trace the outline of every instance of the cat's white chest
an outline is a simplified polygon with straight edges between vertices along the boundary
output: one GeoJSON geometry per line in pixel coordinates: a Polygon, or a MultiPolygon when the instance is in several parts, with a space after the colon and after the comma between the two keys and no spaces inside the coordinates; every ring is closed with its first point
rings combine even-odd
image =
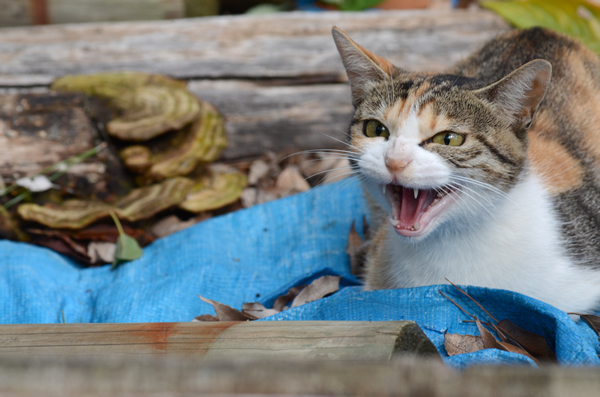
{"type": "Polygon", "coordinates": [[[388,262],[380,268],[379,277],[383,277],[396,288],[448,283],[446,279],[456,284],[481,286],[516,291],[551,304],[563,310],[573,312],[588,312],[600,306],[600,272],[576,264],[568,257],[560,236],[562,226],[556,217],[550,199],[535,176],[531,175],[512,190],[509,199],[500,207],[495,209],[495,217],[482,225],[456,233],[438,233],[422,243],[414,244],[399,237],[390,226],[380,260],[388,262]]]}

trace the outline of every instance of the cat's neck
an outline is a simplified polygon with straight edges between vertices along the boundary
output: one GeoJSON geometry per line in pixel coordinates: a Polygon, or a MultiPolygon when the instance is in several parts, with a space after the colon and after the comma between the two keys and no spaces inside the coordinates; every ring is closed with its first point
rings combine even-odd
{"type": "MultiPolygon", "coordinates": [[[[394,285],[407,287],[446,283],[446,279],[458,284],[485,286],[508,289],[530,295],[534,295],[560,308],[564,302],[557,302],[554,296],[556,288],[568,288],[581,283],[585,269],[578,267],[572,273],[564,271],[573,265],[563,246],[560,231],[560,224],[550,198],[535,172],[528,172],[524,178],[508,193],[508,197],[494,209],[494,215],[484,222],[475,222],[471,228],[460,227],[453,232],[451,224],[443,227],[427,239],[417,242],[408,241],[396,234],[391,226],[388,231],[383,256],[394,262],[391,266],[382,267],[388,269],[386,275],[394,285]]],[[[594,299],[600,294],[600,290],[587,296],[581,306],[590,305],[586,300],[594,299]]],[[[573,301],[581,299],[582,294],[574,290],[573,301]]],[[[600,284],[600,273],[592,277],[600,284]]]]}

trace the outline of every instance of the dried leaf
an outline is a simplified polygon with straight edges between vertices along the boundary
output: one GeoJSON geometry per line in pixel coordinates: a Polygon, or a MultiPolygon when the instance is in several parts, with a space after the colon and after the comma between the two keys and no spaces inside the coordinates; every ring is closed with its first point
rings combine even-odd
{"type": "Polygon", "coordinates": [[[217,315],[218,321],[243,321],[256,320],[257,318],[253,316],[239,311],[227,305],[208,299],[198,295],[201,300],[207,303],[212,305],[217,315]]]}
{"type": "Polygon", "coordinates": [[[95,265],[100,264],[112,263],[115,259],[115,255],[117,246],[115,243],[103,242],[92,242],[88,244],[87,250],[87,254],[90,259],[91,264],[95,265]]]}
{"type": "Polygon", "coordinates": [[[273,309],[268,309],[261,304],[262,303],[254,302],[252,303],[244,303],[243,305],[242,312],[250,315],[258,319],[260,319],[279,313],[280,311],[273,309]]]}
{"type": "Polygon", "coordinates": [[[476,323],[482,339],[483,345],[485,349],[491,348],[521,354],[526,356],[536,363],[540,363],[526,351],[519,347],[506,342],[502,342],[497,340],[490,331],[487,330],[477,318],[476,323]]]}
{"type": "Polygon", "coordinates": [[[266,176],[270,170],[269,165],[265,161],[261,159],[256,159],[258,160],[253,161],[250,167],[248,174],[248,184],[253,186],[257,184],[259,180],[266,176]]]}
{"type": "Polygon", "coordinates": [[[197,213],[221,208],[238,200],[247,182],[246,176],[243,173],[227,171],[223,172],[212,166],[210,173],[193,186],[191,190],[179,207],[190,212],[197,213]]]}
{"type": "Polygon", "coordinates": [[[600,316],[592,315],[588,314],[570,313],[568,314],[570,314],[579,316],[586,321],[599,337],[599,341],[600,339],[600,316]]]}
{"type": "Polygon", "coordinates": [[[346,159],[339,159],[333,166],[330,171],[326,173],[323,179],[323,184],[334,183],[332,182],[337,182],[352,175],[352,170],[350,167],[350,162],[346,159]]]}
{"type": "Polygon", "coordinates": [[[91,96],[98,96],[107,101],[109,106],[114,109],[116,117],[107,124],[107,130],[111,135],[124,140],[144,141],[159,135],[167,131],[181,128],[195,119],[201,110],[197,98],[185,89],[186,84],[163,76],[131,72],[117,72],[115,73],[102,73],[90,75],[69,75],[56,80],[50,87],[55,90],[84,93],[91,96]]]}
{"type": "Polygon", "coordinates": [[[341,277],[339,276],[323,276],[313,281],[309,286],[304,289],[296,296],[292,302],[291,307],[296,307],[322,298],[339,290],[339,284],[341,277]]]}
{"type": "Polygon", "coordinates": [[[452,334],[445,334],[444,338],[445,340],[444,346],[449,356],[453,356],[459,354],[469,353],[477,351],[484,349],[482,338],[479,336],[470,335],[452,334]]]}
{"type": "Polygon", "coordinates": [[[25,188],[32,192],[41,192],[46,191],[54,187],[53,183],[49,180],[47,176],[43,175],[38,175],[31,177],[25,177],[17,179],[14,184],[25,188]]]}
{"type": "Polygon", "coordinates": [[[283,194],[291,194],[297,192],[301,192],[309,190],[310,186],[303,176],[300,173],[297,167],[292,165],[288,165],[278,176],[276,182],[276,187],[281,190],[283,194]]]}
{"type": "Polygon", "coordinates": [[[556,362],[557,360],[556,355],[549,346],[546,340],[543,336],[527,331],[515,325],[509,320],[503,319],[495,327],[502,341],[523,348],[534,357],[538,360],[556,362]]]}
{"type": "Polygon", "coordinates": [[[180,220],[177,216],[171,215],[167,217],[162,219],[156,223],[152,226],[151,231],[155,237],[161,238],[182,230],[192,226],[206,219],[211,217],[208,215],[202,216],[198,216],[185,221],[180,220]]]}
{"type": "Polygon", "coordinates": [[[274,310],[282,311],[286,309],[289,303],[293,301],[296,297],[303,289],[307,287],[307,285],[303,285],[299,286],[290,288],[286,294],[278,297],[275,301],[273,307],[274,310]]]}
{"type": "Polygon", "coordinates": [[[485,349],[492,348],[501,350],[505,350],[498,342],[491,332],[486,329],[482,324],[480,320],[476,319],[476,324],[481,336],[483,345],[485,349]]]}
{"type": "Polygon", "coordinates": [[[197,316],[191,321],[200,321],[198,322],[207,321],[219,321],[218,317],[208,314],[203,314],[205,315],[197,316]]]}
{"type": "Polygon", "coordinates": [[[356,230],[355,226],[355,222],[353,220],[351,227],[349,235],[346,249],[346,253],[349,255],[351,267],[351,274],[359,276],[364,273],[365,263],[365,258],[367,251],[368,246],[362,239],[356,230]]]}

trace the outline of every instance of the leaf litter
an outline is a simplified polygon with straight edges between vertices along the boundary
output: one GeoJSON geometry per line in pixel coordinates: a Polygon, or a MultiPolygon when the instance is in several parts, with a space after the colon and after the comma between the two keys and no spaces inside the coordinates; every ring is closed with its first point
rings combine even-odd
{"type": "Polygon", "coordinates": [[[449,356],[473,352],[485,349],[496,349],[525,355],[537,364],[544,363],[556,363],[557,359],[554,353],[543,336],[528,331],[519,327],[507,319],[499,321],[493,316],[478,302],[458,286],[447,280],[454,287],[484,311],[495,323],[482,321],[468,312],[455,301],[441,291],[438,292],[474,320],[471,320],[476,323],[480,335],[445,334],[445,341],[444,346],[449,356]],[[500,337],[499,341],[486,326],[492,329],[500,337]]]}
{"type": "Polygon", "coordinates": [[[267,308],[262,304],[258,302],[254,302],[244,303],[241,311],[219,302],[198,295],[201,300],[213,306],[217,316],[206,314],[198,316],[192,321],[251,321],[264,318],[281,312],[290,308],[300,306],[326,297],[338,291],[341,276],[323,276],[306,285],[290,288],[287,293],[278,297],[275,301],[271,309],[267,308]]]}

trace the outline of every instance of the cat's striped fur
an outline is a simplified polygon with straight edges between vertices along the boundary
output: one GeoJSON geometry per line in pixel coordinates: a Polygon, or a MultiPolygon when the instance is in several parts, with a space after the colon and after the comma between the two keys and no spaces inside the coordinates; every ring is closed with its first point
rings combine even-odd
{"type": "Polygon", "coordinates": [[[564,36],[539,28],[510,32],[494,40],[446,74],[415,73],[396,68],[386,60],[364,49],[334,27],[334,37],[350,80],[355,112],[350,128],[351,164],[361,180],[371,206],[375,228],[367,257],[366,284],[367,289],[396,288],[451,282],[514,290],[547,302],[565,311],[588,312],[600,308],[600,62],[595,54],[577,42],[564,36]],[[447,131],[459,134],[464,141],[459,146],[449,146],[448,141],[431,141],[439,133],[448,138],[447,131]],[[373,119],[388,135],[367,137],[366,124],[373,119]]]}

